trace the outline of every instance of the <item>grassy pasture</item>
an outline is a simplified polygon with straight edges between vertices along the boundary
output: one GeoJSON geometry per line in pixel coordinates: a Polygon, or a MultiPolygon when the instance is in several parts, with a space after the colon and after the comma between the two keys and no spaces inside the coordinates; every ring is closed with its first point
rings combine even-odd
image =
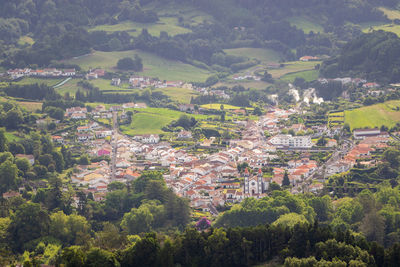
{"type": "Polygon", "coordinates": [[[386,24],[384,25],[379,25],[368,27],[363,29],[363,32],[367,32],[366,33],[371,31],[371,29],[374,30],[381,30],[389,32],[393,32],[394,33],[400,37],[400,25],[390,24],[386,24]]]}
{"type": "Polygon", "coordinates": [[[296,26],[298,28],[302,30],[307,34],[312,31],[315,33],[322,32],[324,31],[322,26],[316,22],[315,22],[308,18],[302,17],[291,17],[293,18],[289,18],[288,21],[292,26],[296,26]]]}
{"type": "Polygon", "coordinates": [[[270,86],[272,84],[263,81],[247,80],[238,81],[231,79],[233,80],[229,80],[221,82],[220,82],[213,86],[214,87],[225,86],[232,87],[236,85],[241,85],[246,88],[256,89],[257,90],[262,90],[270,86]]]}
{"type": "MultiPolygon", "coordinates": [[[[166,133],[161,129],[170,123],[175,120],[178,120],[180,116],[184,115],[185,113],[178,111],[171,110],[164,108],[147,108],[145,109],[130,109],[130,110],[138,112],[133,115],[132,122],[130,125],[122,125],[121,128],[124,134],[130,135],[147,134],[159,134],[166,133]]],[[[202,115],[186,114],[189,116],[194,117],[198,120],[203,120],[208,118],[210,116],[202,115]]]]}
{"type": "Polygon", "coordinates": [[[278,62],[281,58],[279,53],[271,49],[257,48],[237,48],[233,49],[225,49],[224,52],[229,55],[246,57],[250,59],[255,59],[260,60],[260,61],[265,63],[270,62],[278,62]]]}
{"type": "Polygon", "coordinates": [[[138,50],[130,50],[132,51],[108,52],[97,51],[89,55],[76,58],[65,61],[67,63],[79,65],[82,69],[87,70],[91,68],[102,68],[108,71],[116,71],[115,67],[119,59],[126,57],[132,57],[136,54],[143,59],[144,70],[136,74],[140,75],[154,77],[164,80],[177,80],[199,82],[204,82],[212,73],[206,70],[198,68],[188,64],[163,58],[153,54],[138,50]]]}
{"type": "Polygon", "coordinates": [[[268,71],[272,76],[274,78],[280,78],[285,75],[291,73],[297,73],[309,70],[314,70],[316,65],[321,63],[321,61],[312,61],[306,62],[298,61],[294,61],[292,62],[288,62],[284,63],[284,67],[283,68],[270,70],[268,71]]]}
{"type": "Polygon", "coordinates": [[[358,109],[350,110],[345,111],[345,122],[349,124],[351,129],[354,129],[368,127],[372,128],[376,127],[380,127],[384,125],[390,128],[394,126],[398,122],[400,122],[400,111],[395,110],[398,106],[400,109],[400,100],[387,101],[387,102],[359,108],[358,109]]]}
{"type": "Polygon", "coordinates": [[[293,82],[297,77],[302,78],[306,81],[309,82],[318,79],[318,71],[316,70],[305,70],[307,71],[302,71],[293,73],[289,73],[280,78],[282,79],[281,80],[289,82],[293,82]]]}
{"type": "Polygon", "coordinates": [[[45,84],[49,86],[54,86],[64,80],[61,77],[60,79],[54,78],[39,78],[29,77],[25,77],[19,81],[15,82],[12,83],[20,85],[33,84],[37,83],[40,84],[45,84]]]}
{"type": "Polygon", "coordinates": [[[194,91],[186,88],[169,87],[167,88],[157,89],[154,91],[160,91],[164,94],[168,96],[174,101],[176,101],[182,103],[190,103],[191,97],[196,97],[197,95],[198,94],[194,91]]]}
{"type": "Polygon", "coordinates": [[[69,93],[71,95],[75,95],[79,88],[82,91],[86,90],[85,89],[79,86],[78,83],[79,82],[83,80],[81,79],[71,79],[66,83],[61,86],[56,88],[56,90],[59,94],[64,95],[65,93],[69,93]]]}
{"type": "Polygon", "coordinates": [[[123,22],[113,25],[99,25],[95,27],[89,29],[89,31],[103,31],[110,32],[123,31],[127,31],[130,35],[135,36],[140,35],[142,29],[147,29],[149,33],[154,36],[159,36],[160,32],[164,31],[168,33],[168,35],[173,36],[180,34],[183,34],[191,32],[191,30],[178,25],[178,19],[175,17],[160,17],[159,21],[154,23],[140,23],[129,21],[123,22]]]}
{"type": "MultiPolygon", "coordinates": [[[[372,30],[382,30],[395,33],[399,36],[400,36],[400,25],[392,24],[384,24],[384,22],[371,22],[373,23],[369,23],[361,24],[364,33],[365,32],[369,32],[372,30]]],[[[398,10],[389,9],[384,7],[380,7],[379,10],[383,12],[388,18],[389,19],[393,21],[393,20],[400,19],[400,11],[398,10]]]]}
{"type": "Polygon", "coordinates": [[[16,103],[26,110],[31,112],[35,112],[37,110],[41,110],[42,108],[43,103],[42,102],[26,101],[17,101],[16,103]]]}
{"type": "MultiPolygon", "coordinates": [[[[241,109],[241,107],[225,104],[215,103],[211,103],[213,104],[206,104],[199,106],[206,109],[209,109],[220,110],[221,105],[225,106],[224,107],[224,110],[234,110],[241,109]]],[[[253,108],[245,108],[248,110],[253,110],[253,108]]]]}
{"type": "Polygon", "coordinates": [[[32,45],[36,42],[30,37],[25,35],[26,36],[21,36],[18,41],[18,44],[21,45],[32,45]]]}
{"type": "Polygon", "coordinates": [[[379,7],[381,8],[377,8],[381,11],[391,20],[400,19],[400,11],[398,10],[394,10],[383,7],[379,7]]]}

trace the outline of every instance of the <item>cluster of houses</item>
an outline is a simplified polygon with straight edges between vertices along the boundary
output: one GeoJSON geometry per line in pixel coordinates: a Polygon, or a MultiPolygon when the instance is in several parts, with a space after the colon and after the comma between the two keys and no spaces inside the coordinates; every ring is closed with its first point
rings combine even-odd
{"type": "MultiPolygon", "coordinates": [[[[227,148],[211,154],[192,154],[182,149],[172,148],[170,143],[161,141],[157,134],[138,135],[131,138],[115,133],[113,138],[106,138],[114,134],[110,129],[102,128],[95,122],[90,122],[77,128],[77,142],[85,142],[91,156],[108,156],[112,158],[116,152],[115,171],[107,161],[103,161],[86,166],[78,166],[71,178],[74,183],[84,186],[86,191],[92,193],[96,200],[103,200],[108,190],[107,187],[110,182],[115,181],[128,182],[138,178],[145,169],[168,169],[164,176],[167,186],[180,196],[188,198],[192,207],[213,213],[217,213],[215,207],[223,205],[228,202],[235,203],[249,197],[259,198],[266,196],[271,183],[282,185],[284,176],[288,175],[290,182],[293,186],[292,193],[298,193],[301,185],[306,186],[310,192],[317,192],[323,188],[323,183],[304,183],[322,168],[314,160],[310,159],[310,153],[306,151],[313,146],[311,137],[322,136],[334,136],[340,129],[331,129],[323,125],[314,126],[312,134],[296,136],[281,133],[283,129],[292,129],[295,133],[308,131],[303,124],[294,124],[289,127],[284,127],[283,121],[288,120],[289,116],[298,112],[294,109],[285,110],[277,108],[272,108],[258,121],[237,121],[240,131],[240,139],[231,140],[227,148]],[[287,148],[300,149],[302,153],[299,158],[272,168],[272,172],[263,173],[263,168],[269,166],[271,161],[278,158],[276,151],[287,148]],[[240,172],[238,166],[246,162],[249,167],[240,172]],[[267,138],[263,132],[269,131],[271,136],[267,138]]],[[[377,129],[367,130],[354,131],[354,138],[360,142],[350,149],[347,154],[342,156],[340,160],[332,163],[324,168],[327,175],[347,171],[360,160],[367,165],[371,152],[385,148],[391,137],[377,129]]],[[[121,106],[112,107],[107,111],[101,104],[93,109],[92,114],[100,117],[103,113],[122,110],[134,107],[146,107],[141,104],[127,103],[121,106]]],[[[67,110],[66,115],[72,118],[73,114],[87,114],[84,108],[72,108],[67,110]]],[[[194,106],[190,104],[183,104],[178,107],[183,111],[190,112],[194,111],[194,106]]],[[[177,137],[182,139],[193,138],[190,131],[181,131],[177,137]]],[[[338,143],[333,139],[328,139],[328,146],[335,147],[338,143]]],[[[53,137],[54,142],[60,142],[58,137],[53,137]]],[[[213,140],[205,140],[211,144],[213,140]]]]}
{"type": "Polygon", "coordinates": [[[12,79],[18,79],[24,77],[31,77],[29,76],[46,78],[51,77],[72,77],[76,75],[76,73],[75,69],[65,69],[59,70],[55,68],[35,69],[25,68],[23,69],[16,69],[8,70],[7,73],[11,78],[12,79]]]}
{"type": "Polygon", "coordinates": [[[197,87],[193,89],[202,95],[206,96],[210,95],[210,96],[214,95],[222,99],[226,99],[224,100],[230,99],[230,97],[229,95],[225,93],[225,90],[221,90],[213,88],[197,87]]]}
{"type": "Polygon", "coordinates": [[[162,81],[155,79],[147,77],[137,76],[130,77],[129,82],[129,84],[134,88],[145,88],[152,87],[157,88],[178,87],[182,87],[186,86],[187,87],[191,87],[191,84],[186,84],[181,81],[162,81]]]}
{"type": "Polygon", "coordinates": [[[101,77],[104,77],[106,73],[105,70],[101,69],[93,69],[93,70],[91,69],[85,76],[86,79],[89,80],[97,79],[101,77]]]}

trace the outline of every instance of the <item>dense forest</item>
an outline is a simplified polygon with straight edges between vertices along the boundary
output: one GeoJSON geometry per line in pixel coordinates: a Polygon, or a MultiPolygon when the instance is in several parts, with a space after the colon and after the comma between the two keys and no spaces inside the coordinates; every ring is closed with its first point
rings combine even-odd
{"type": "Polygon", "coordinates": [[[236,0],[206,1],[183,1],[177,0],[155,1],[148,0],[138,1],[112,1],[108,0],[94,1],[89,0],[69,1],[54,0],[42,1],[20,0],[18,1],[2,1],[0,15],[0,49],[3,61],[2,65],[7,68],[31,65],[47,66],[52,61],[87,54],[92,49],[107,51],[117,51],[139,48],[171,59],[185,61],[189,63],[202,62],[209,66],[214,65],[220,69],[227,68],[235,69],[247,67],[255,62],[246,62],[245,58],[224,55],[221,49],[237,47],[267,47],[278,51],[283,55],[283,59],[293,60],[304,55],[335,55],[345,42],[361,34],[360,28],[354,24],[369,21],[387,21],[386,17],[377,7],[382,5],[394,6],[396,1],[387,0],[375,1],[320,1],[310,0],[298,2],[289,0],[283,1],[242,1],[236,0]],[[158,36],[151,36],[145,29],[138,37],[133,37],[126,30],[109,33],[102,31],[88,31],[88,27],[104,24],[113,25],[124,21],[145,22],[154,22],[158,21],[157,8],[147,8],[148,4],[167,5],[171,3],[190,5],[215,17],[213,23],[201,23],[195,26],[182,25],[190,28],[191,32],[173,37],[164,32],[158,36]],[[307,16],[319,22],[325,30],[319,33],[306,32],[288,23],[287,18],[302,15],[307,16]],[[32,46],[18,45],[19,38],[28,34],[35,42],[32,46]]]}
{"type": "Polygon", "coordinates": [[[326,77],[344,77],[348,76],[353,77],[360,77],[384,83],[400,81],[400,63],[398,59],[400,55],[400,39],[396,34],[382,31],[375,31],[375,32],[364,34],[352,41],[351,41],[344,47],[339,56],[326,61],[322,66],[320,73],[326,77]]]}

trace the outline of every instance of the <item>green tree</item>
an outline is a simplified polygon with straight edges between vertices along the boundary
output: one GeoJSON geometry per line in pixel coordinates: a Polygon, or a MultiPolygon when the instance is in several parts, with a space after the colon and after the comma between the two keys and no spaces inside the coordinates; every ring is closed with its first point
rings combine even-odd
{"type": "Polygon", "coordinates": [[[326,146],[327,142],[326,138],[324,137],[326,136],[323,136],[319,138],[316,144],[318,145],[316,146],[326,146]]]}
{"type": "Polygon", "coordinates": [[[365,235],[368,241],[376,241],[380,243],[381,244],[383,244],[384,237],[385,231],[385,224],[384,217],[378,213],[376,209],[371,209],[365,216],[361,223],[360,228],[361,232],[365,235]]]}
{"type": "Polygon", "coordinates": [[[5,118],[4,123],[7,129],[18,129],[18,127],[20,127],[23,122],[23,116],[20,110],[16,109],[9,110],[6,114],[5,118]]]}
{"type": "Polygon", "coordinates": [[[85,263],[86,258],[86,254],[80,246],[72,246],[70,247],[64,248],[61,254],[61,260],[63,264],[67,267],[83,267],[85,263]]]}
{"type": "Polygon", "coordinates": [[[90,267],[96,267],[100,266],[109,267],[120,267],[119,263],[116,259],[112,252],[111,252],[98,248],[94,247],[96,248],[91,248],[88,252],[86,257],[85,266],[90,267]]]}
{"type": "Polygon", "coordinates": [[[18,170],[17,166],[10,161],[11,160],[7,160],[0,164],[0,192],[1,194],[8,191],[16,186],[16,181],[18,170]]]}
{"type": "Polygon", "coordinates": [[[51,221],[49,234],[54,237],[66,244],[72,245],[73,244],[83,245],[87,243],[90,236],[90,226],[86,219],[82,216],[77,215],[73,214],[69,215],[65,215],[62,211],[58,211],[50,216],[51,221]]]}
{"type": "Polygon", "coordinates": [[[160,249],[159,243],[157,242],[156,237],[154,233],[149,233],[151,234],[146,234],[146,237],[138,241],[137,241],[135,245],[129,248],[123,253],[122,257],[121,266],[145,266],[154,267],[162,265],[159,261],[160,249]]]}
{"type": "Polygon", "coordinates": [[[15,161],[15,163],[18,169],[22,171],[24,173],[25,173],[29,170],[31,166],[29,161],[25,158],[17,158],[15,161]]]}
{"type": "Polygon", "coordinates": [[[90,164],[90,160],[88,156],[89,155],[84,154],[86,155],[82,155],[79,159],[79,164],[82,165],[88,165],[90,164]]]}
{"type": "Polygon", "coordinates": [[[149,232],[151,229],[151,223],[152,225],[154,219],[153,216],[150,211],[147,207],[141,207],[137,208],[133,208],[130,212],[124,215],[121,223],[121,227],[130,234],[136,234],[145,232],[149,232]]]}
{"type": "Polygon", "coordinates": [[[2,152],[7,151],[8,147],[7,149],[7,142],[8,142],[6,137],[5,134],[5,130],[2,128],[0,128],[0,152],[2,152]]]}
{"type": "Polygon", "coordinates": [[[40,205],[35,203],[25,203],[18,207],[15,213],[11,217],[11,221],[9,229],[10,239],[16,251],[22,252],[24,249],[24,245],[33,240],[42,237],[47,236],[48,234],[50,223],[50,219],[46,211],[41,209],[40,205]]]}
{"type": "Polygon", "coordinates": [[[113,250],[122,248],[127,243],[126,236],[120,233],[119,228],[109,222],[105,222],[103,226],[103,230],[96,233],[95,244],[101,248],[104,249],[109,250],[113,250]]]}
{"type": "Polygon", "coordinates": [[[285,171],[284,176],[282,182],[282,186],[290,186],[290,182],[289,177],[287,171],[285,171]]]}

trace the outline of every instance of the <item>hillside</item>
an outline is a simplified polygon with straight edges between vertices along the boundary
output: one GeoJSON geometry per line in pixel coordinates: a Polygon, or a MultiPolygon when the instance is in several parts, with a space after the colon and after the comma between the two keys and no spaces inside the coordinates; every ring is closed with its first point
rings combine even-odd
{"type": "Polygon", "coordinates": [[[397,60],[400,55],[400,38],[396,35],[392,33],[381,31],[375,31],[371,33],[364,34],[348,43],[337,57],[331,59],[324,62],[321,69],[321,74],[326,77],[360,77],[383,83],[394,82],[400,82],[400,62],[397,60]]]}
{"type": "Polygon", "coordinates": [[[390,128],[396,125],[396,123],[400,122],[400,110],[399,112],[400,104],[400,100],[394,100],[387,102],[364,107],[357,109],[345,111],[345,123],[348,123],[351,129],[370,128],[379,128],[383,126],[390,128]]]}
{"type": "Polygon", "coordinates": [[[299,3],[287,0],[277,2],[272,0],[265,1],[211,0],[192,2],[177,0],[158,1],[144,0],[134,2],[105,0],[97,1],[79,0],[71,2],[52,0],[44,2],[37,0],[21,0],[17,3],[1,0],[2,8],[0,12],[0,37],[3,41],[0,45],[2,66],[6,68],[23,67],[31,65],[48,66],[52,61],[74,57],[89,53],[91,49],[107,52],[121,51],[139,49],[173,60],[179,60],[187,63],[200,62],[221,71],[231,70],[236,71],[231,65],[241,63],[246,66],[251,63],[246,61],[246,51],[228,59],[220,56],[224,49],[239,48],[256,48],[271,49],[280,54],[279,60],[294,60],[304,55],[334,55],[343,42],[359,35],[361,31],[351,25],[374,22],[388,23],[397,15],[392,2],[387,0],[375,1],[344,1],[324,2],[313,0],[306,0],[299,3]]]}
{"type": "Polygon", "coordinates": [[[71,64],[80,66],[84,70],[88,70],[91,68],[102,68],[108,71],[115,71],[118,60],[128,56],[132,57],[136,54],[141,57],[143,61],[144,69],[140,74],[145,76],[156,77],[162,80],[177,80],[199,82],[203,82],[212,74],[211,72],[179,61],[167,59],[150,53],[138,50],[127,50],[129,51],[108,52],[96,51],[88,55],[68,60],[62,62],[66,64],[71,64]]]}

